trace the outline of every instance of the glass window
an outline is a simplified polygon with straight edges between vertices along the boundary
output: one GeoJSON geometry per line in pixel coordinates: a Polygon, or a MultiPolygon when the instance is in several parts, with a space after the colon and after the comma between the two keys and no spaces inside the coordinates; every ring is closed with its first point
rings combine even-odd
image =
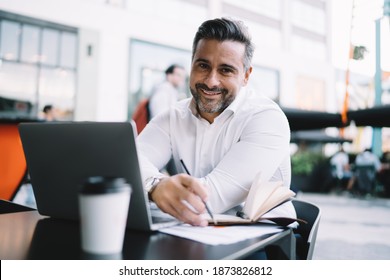
{"type": "Polygon", "coordinates": [[[325,111],[326,107],[325,106],[325,81],[315,78],[304,76],[298,76],[296,80],[295,99],[297,103],[295,107],[302,109],[312,110],[325,111]]]}
{"type": "Polygon", "coordinates": [[[60,100],[66,100],[74,98],[75,88],[75,72],[58,68],[44,68],[41,70],[40,81],[40,86],[39,91],[41,97],[54,97],[60,100]]]}
{"type": "Polygon", "coordinates": [[[58,61],[59,41],[60,35],[59,31],[51,29],[43,29],[42,36],[42,43],[41,62],[42,64],[54,66],[58,65],[58,61]]]}
{"type": "Polygon", "coordinates": [[[42,68],[40,78],[39,103],[39,107],[42,108],[47,104],[52,104],[58,110],[57,114],[58,119],[65,120],[72,120],[74,115],[74,111],[75,83],[75,72],[71,70],[66,70],[58,68],[42,68]]]}
{"type": "Polygon", "coordinates": [[[299,1],[294,1],[292,4],[291,16],[292,24],[298,27],[317,33],[322,35],[326,35],[326,19],[325,10],[299,1]]]}
{"type": "Polygon", "coordinates": [[[13,22],[5,20],[1,21],[0,22],[1,26],[0,35],[1,36],[0,41],[0,57],[7,60],[17,60],[19,55],[19,42],[20,28],[20,24],[13,22]]]}
{"type": "Polygon", "coordinates": [[[248,20],[244,22],[247,24],[249,30],[252,35],[253,41],[256,46],[262,47],[279,48],[279,50],[282,46],[282,34],[280,30],[272,27],[252,22],[248,20]]]}
{"type": "Polygon", "coordinates": [[[276,19],[281,19],[281,14],[282,9],[281,2],[280,0],[239,0],[241,1],[233,0],[224,0],[224,2],[244,9],[276,19]]]}
{"type": "Polygon", "coordinates": [[[196,27],[198,26],[200,22],[207,19],[208,13],[206,6],[202,6],[202,1],[198,1],[200,4],[196,4],[180,0],[166,0],[162,1],[148,0],[128,0],[127,7],[131,12],[144,15],[148,17],[158,18],[163,19],[170,22],[175,22],[181,25],[185,24],[196,27]]]}
{"type": "Polygon", "coordinates": [[[3,61],[0,70],[0,96],[22,100],[36,102],[37,80],[36,81],[37,74],[37,68],[32,65],[27,65],[11,62],[7,62],[3,61]]]}
{"type": "Polygon", "coordinates": [[[61,49],[60,62],[60,66],[65,67],[71,68],[75,68],[76,66],[76,51],[77,41],[76,34],[67,32],[62,32],[61,37],[61,49]]]}
{"type": "Polygon", "coordinates": [[[266,25],[237,16],[231,14],[225,13],[222,17],[232,17],[238,20],[242,20],[247,27],[249,31],[252,36],[252,39],[255,46],[259,47],[282,48],[282,34],[280,29],[270,26],[266,25]]]}
{"type": "Polygon", "coordinates": [[[253,66],[253,70],[248,83],[248,87],[254,90],[255,92],[266,96],[277,102],[279,101],[279,71],[277,70],[262,67],[258,66],[253,66]]]}
{"type": "MultiPolygon", "coordinates": [[[[65,113],[59,119],[72,120],[75,103],[77,60],[77,34],[76,29],[66,26],[62,28],[57,24],[53,24],[30,18],[26,20],[23,16],[4,13],[0,13],[0,97],[7,100],[11,103],[16,101],[29,103],[29,110],[22,113],[26,116],[37,117],[43,105],[49,103],[65,113]]],[[[9,114],[20,115],[20,110],[11,107],[9,114]]]]}
{"type": "Polygon", "coordinates": [[[40,61],[39,52],[39,48],[40,32],[39,28],[34,26],[28,25],[22,25],[22,28],[21,61],[26,62],[32,63],[36,63],[40,61]]]}
{"type": "Polygon", "coordinates": [[[292,38],[291,49],[293,53],[310,58],[313,58],[318,60],[325,61],[327,56],[326,47],[325,43],[315,41],[305,38],[302,37],[298,35],[293,35],[292,38]]]}

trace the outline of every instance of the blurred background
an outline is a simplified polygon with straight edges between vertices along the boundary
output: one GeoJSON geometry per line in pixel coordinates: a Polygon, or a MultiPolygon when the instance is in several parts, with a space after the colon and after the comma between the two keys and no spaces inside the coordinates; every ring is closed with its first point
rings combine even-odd
{"type": "MultiPolygon", "coordinates": [[[[191,0],[0,0],[0,112],[15,115],[27,115],[38,118],[45,104],[52,104],[60,112],[60,118],[69,120],[122,121],[130,119],[135,106],[141,98],[148,95],[153,84],[162,79],[164,70],[171,63],[182,63],[189,72],[192,40],[197,28],[204,20],[223,16],[242,19],[250,29],[256,48],[253,64],[254,68],[250,86],[277,101],[281,106],[327,112],[341,112],[344,106],[346,87],[350,88],[348,109],[358,109],[372,107],[375,102],[376,43],[378,39],[376,32],[376,22],[381,21],[381,78],[382,84],[381,103],[390,103],[390,45],[388,17],[384,17],[383,0],[191,0]],[[350,55],[351,48],[357,55],[354,60],[350,55]],[[347,71],[350,80],[346,84],[347,71]]],[[[350,149],[357,151],[366,146],[371,146],[372,128],[347,128],[344,135],[357,140],[350,149]]],[[[382,129],[383,149],[390,149],[390,134],[388,129],[382,129]]],[[[339,130],[328,129],[328,134],[337,135],[339,130]]],[[[331,154],[337,148],[331,147],[326,153],[331,154]]],[[[188,95],[188,88],[183,88],[183,93],[188,95]]]]}
{"type": "MultiPolygon", "coordinates": [[[[43,118],[42,109],[49,104],[55,108],[57,120],[88,121],[129,121],[139,101],[150,94],[153,85],[164,78],[164,70],[172,63],[183,64],[189,74],[190,67],[192,40],[198,26],[207,19],[224,16],[243,20],[250,29],[256,48],[253,64],[254,68],[249,87],[272,98],[286,111],[292,130],[291,152],[294,156],[302,151],[328,158],[338,151],[341,144],[354,161],[356,154],[367,148],[372,148],[379,157],[390,150],[390,124],[370,125],[370,121],[361,126],[348,116],[349,112],[390,104],[390,63],[389,0],[159,0],[0,0],[0,118],[43,118]],[[306,133],[298,130],[317,130],[306,133]],[[326,117],[336,118],[331,123],[326,117]],[[303,126],[312,120],[310,127],[303,126]],[[297,115],[302,114],[301,118],[294,119],[297,115]]],[[[189,96],[188,88],[181,88],[182,96],[189,96]]],[[[377,119],[384,119],[387,115],[375,115],[377,119]]]]}
{"type": "MultiPolygon", "coordinates": [[[[389,28],[390,0],[108,0],[0,0],[0,124],[17,123],[23,121],[41,121],[44,117],[42,110],[47,105],[53,105],[57,121],[129,121],[140,100],[150,95],[152,86],[164,79],[164,71],[170,64],[177,63],[184,66],[188,75],[190,70],[192,41],[198,26],[205,20],[218,17],[230,17],[243,20],[251,32],[256,49],[253,61],[253,70],[248,87],[271,98],[280,105],[287,115],[291,127],[292,187],[302,197],[316,203],[325,210],[322,226],[326,230],[319,233],[319,259],[334,258],[335,253],[351,252],[339,258],[352,258],[356,251],[342,248],[356,248],[353,242],[346,247],[331,234],[337,225],[348,225],[345,219],[340,222],[340,212],[349,211],[353,217],[357,210],[370,214],[364,220],[348,222],[361,227],[349,227],[350,234],[373,229],[379,241],[375,241],[384,253],[370,256],[373,246],[367,246],[357,258],[389,258],[389,243],[382,237],[390,234],[390,225],[383,217],[389,214],[389,204],[390,190],[390,33],[389,28]],[[382,162],[382,167],[377,172],[372,189],[362,197],[347,191],[347,182],[332,174],[331,158],[342,147],[348,155],[351,167],[359,153],[369,147],[382,162]],[[373,223],[371,217],[378,217],[378,221],[373,223]],[[330,248],[336,248],[327,255],[330,248]]],[[[19,144],[21,173],[24,179],[16,181],[28,186],[28,173],[19,144]]],[[[18,202],[33,205],[31,189],[18,202]]],[[[0,169],[2,176],[9,173],[6,159],[0,169]]],[[[182,96],[189,96],[188,87],[182,87],[182,96]]],[[[3,160],[8,148],[0,146],[3,160]]],[[[9,158],[15,158],[15,154],[9,153],[9,158]]],[[[349,229],[341,228],[344,233],[349,229]]]]}

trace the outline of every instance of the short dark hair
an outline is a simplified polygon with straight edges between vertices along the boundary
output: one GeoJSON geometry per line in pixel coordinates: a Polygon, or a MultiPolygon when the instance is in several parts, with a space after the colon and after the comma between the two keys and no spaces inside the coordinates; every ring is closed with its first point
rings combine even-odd
{"type": "Polygon", "coordinates": [[[173,64],[169,66],[165,71],[165,73],[166,75],[174,73],[174,71],[177,67],[178,68],[184,69],[184,67],[178,64],[173,64]]]}
{"type": "Polygon", "coordinates": [[[45,105],[42,111],[45,113],[47,113],[54,108],[53,107],[52,105],[45,105]]]}
{"type": "Polygon", "coordinates": [[[224,41],[229,40],[239,42],[245,44],[244,66],[245,70],[248,70],[250,66],[254,51],[254,46],[251,40],[251,37],[247,28],[242,21],[235,20],[224,18],[215,18],[217,19],[208,20],[202,23],[195,35],[193,43],[192,52],[192,60],[194,57],[195,53],[198,44],[201,39],[214,39],[220,41],[224,41]]]}

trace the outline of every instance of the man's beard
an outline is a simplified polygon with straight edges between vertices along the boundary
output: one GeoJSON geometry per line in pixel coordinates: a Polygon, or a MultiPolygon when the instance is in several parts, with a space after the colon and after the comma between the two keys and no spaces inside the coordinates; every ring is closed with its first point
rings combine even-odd
{"type": "Polygon", "coordinates": [[[214,88],[210,89],[204,84],[198,83],[194,85],[196,89],[190,88],[191,93],[194,98],[197,107],[198,113],[221,113],[234,101],[235,97],[234,95],[228,95],[228,90],[224,88],[214,88]],[[209,99],[203,96],[203,103],[202,100],[202,96],[197,92],[203,89],[207,91],[214,92],[220,92],[221,98],[217,101],[214,99],[209,99]]]}

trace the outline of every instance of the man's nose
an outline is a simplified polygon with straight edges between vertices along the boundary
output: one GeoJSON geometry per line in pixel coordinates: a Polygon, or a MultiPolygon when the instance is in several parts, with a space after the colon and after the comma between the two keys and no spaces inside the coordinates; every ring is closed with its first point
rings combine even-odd
{"type": "Polygon", "coordinates": [[[219,86],[220,82],[219,76],[217,72],[218,71],[210,71],[207,75],[205,80],[205,84],[211,89],[211,88],[219,86]]]}

